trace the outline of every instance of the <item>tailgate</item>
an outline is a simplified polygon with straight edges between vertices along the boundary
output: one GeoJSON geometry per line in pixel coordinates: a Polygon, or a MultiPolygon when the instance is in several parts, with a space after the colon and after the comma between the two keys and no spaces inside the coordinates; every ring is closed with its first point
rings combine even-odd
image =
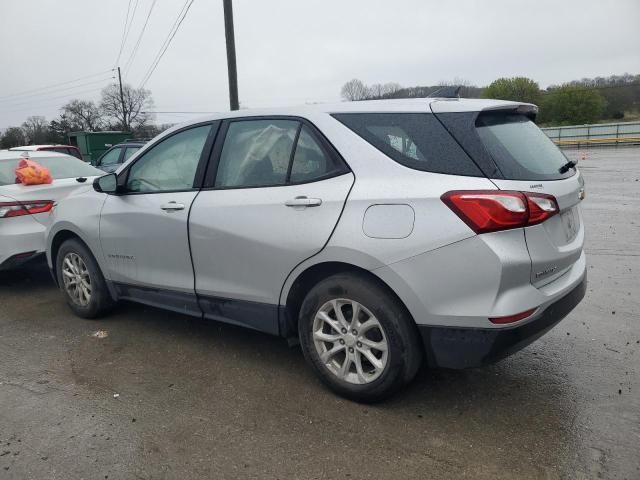
{"type": "Polygon", "coordinates": [[[548,284],[565,273],[578,261],[582,254],[584,238],[584,229],[579,204],[584,195],[584,183],[581,175],[558,148],[532,121],[534,110],[528,110],[530,106],[497,103],[497,108],[477,112],[453,113],[446,111],[444,102],[440,102],[438,117],[481,168],[485,174],[499,189],[553,195],[559,207],[559,212],[539,224],[524,228],[527,246],[531,259],[531,283],[537,287],[548,284]]]}
{"type": "Polygon", "coordinates": [[[567,272],[570,268],[581,257],[584,240],[584,228],[579,204],[583,190],[581,177],[579,173],[565,180],[539,182],[534,185],[529,182],[502,180],[493,180],[501,190],[532,191],[538,193],[551,194],[556,198],[560,212],[542,223],[525,228],[525,237],[532,264],[531,281],[536,287],[540,287],[551,282],[567,272]]]}

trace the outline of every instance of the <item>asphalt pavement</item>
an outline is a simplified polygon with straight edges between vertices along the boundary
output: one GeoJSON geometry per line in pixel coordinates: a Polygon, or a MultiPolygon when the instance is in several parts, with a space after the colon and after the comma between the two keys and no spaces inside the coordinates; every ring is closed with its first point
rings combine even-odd
{"type": "MultiPolygon", "coordinates": [[[[339,398],[324,388],[305,365],[301,352],[280,339],[213,322],[204,321],[134,304],[122,304],[108,317],[94,322],[73,316],[42,266],[0,275],[0,479],[224,479],[228,478],[331,479],[435,478],[510,479],[640,479],[640,147],[590,149],[579,165],[586,179],[586,199],[582,207],[586,224],[589,284],[586,299],[553,330],[523,351],[490,367],[462,371],[422,370],[414,384],[385,403],[364,406],[339,398]]],[[[582,157],[583,150],[569,150],[569,157],[582,157]]]]}

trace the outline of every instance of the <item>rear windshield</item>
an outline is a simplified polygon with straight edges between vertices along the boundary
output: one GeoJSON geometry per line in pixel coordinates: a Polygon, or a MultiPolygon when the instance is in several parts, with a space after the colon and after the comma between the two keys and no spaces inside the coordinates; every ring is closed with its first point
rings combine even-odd
{"type": "Polygon", "coordinates": [[[365,140],[392,159],[401,164],[410,168],[436,173],[471,176],[483,176],[480,170],[433,115],[425,113],[348,113],[332,115],[338,120],[365,140]]]}
{"type": "MultiPolygon", "coordinates": [[[[41,157],[31,159],[44,167],[48,168],[54,180],[56,179],[82,177],[103,175],[103,172],[82,161],[69,156],[63,157],[41,157]]],[[[4,159],[0,160],[0,185],[7,185],[16,183],[16,179],[15,170],[21,159],[4,159]]]]}
{"type": "Polygon", "coordinates": [[[476,129],[481,141],[503,175],[505,179],[518,180],[553,180],[571,177],[576,172],[572,169],[560,174],[561,167],[566,164],[568,160],[556,145],[526,116],[514,114],[495,113],[493,114],[481,114],[476,121],[476,129]]]}

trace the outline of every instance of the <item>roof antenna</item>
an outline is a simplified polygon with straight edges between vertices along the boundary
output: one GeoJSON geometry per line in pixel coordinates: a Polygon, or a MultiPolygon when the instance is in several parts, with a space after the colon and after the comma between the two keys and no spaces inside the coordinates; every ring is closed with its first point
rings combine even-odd
{"type": "Polygon", "coordinates": [[[460,97],[459,93],[463,85],[459,85],[457,86],[445,86],[438,89],[427,96],[427,98],[440,98],[459,99],[460,97]]]}

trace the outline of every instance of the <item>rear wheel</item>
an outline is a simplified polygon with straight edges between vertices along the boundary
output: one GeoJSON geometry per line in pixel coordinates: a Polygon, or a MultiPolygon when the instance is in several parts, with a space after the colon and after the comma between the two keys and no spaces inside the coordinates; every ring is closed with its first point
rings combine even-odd
{"type": "Polygon", "coordinates": [[[399,301],[376,282],[364,275],[356,274],[338,274],[323,280],[310,291],[302,304],[299,320],[299,332],[301,344],[305,357],[324,383],[339,394],[356,401],[371,402],[386,398],[411,380],[415,375],[421,363],[422,351],[417,332],[413,321],[399,301]]]}
{"type": "Polygon", "coordinates": [[[56,273],[59,285],[65,296],[66,301],[76,315],[85,318],[95,318],[106,312],[113,304],[113,300],[109,292],[103,275],[95,259],[87,247],[77,239],[68,239],[61,245],[56,258],[56,273]]]}

